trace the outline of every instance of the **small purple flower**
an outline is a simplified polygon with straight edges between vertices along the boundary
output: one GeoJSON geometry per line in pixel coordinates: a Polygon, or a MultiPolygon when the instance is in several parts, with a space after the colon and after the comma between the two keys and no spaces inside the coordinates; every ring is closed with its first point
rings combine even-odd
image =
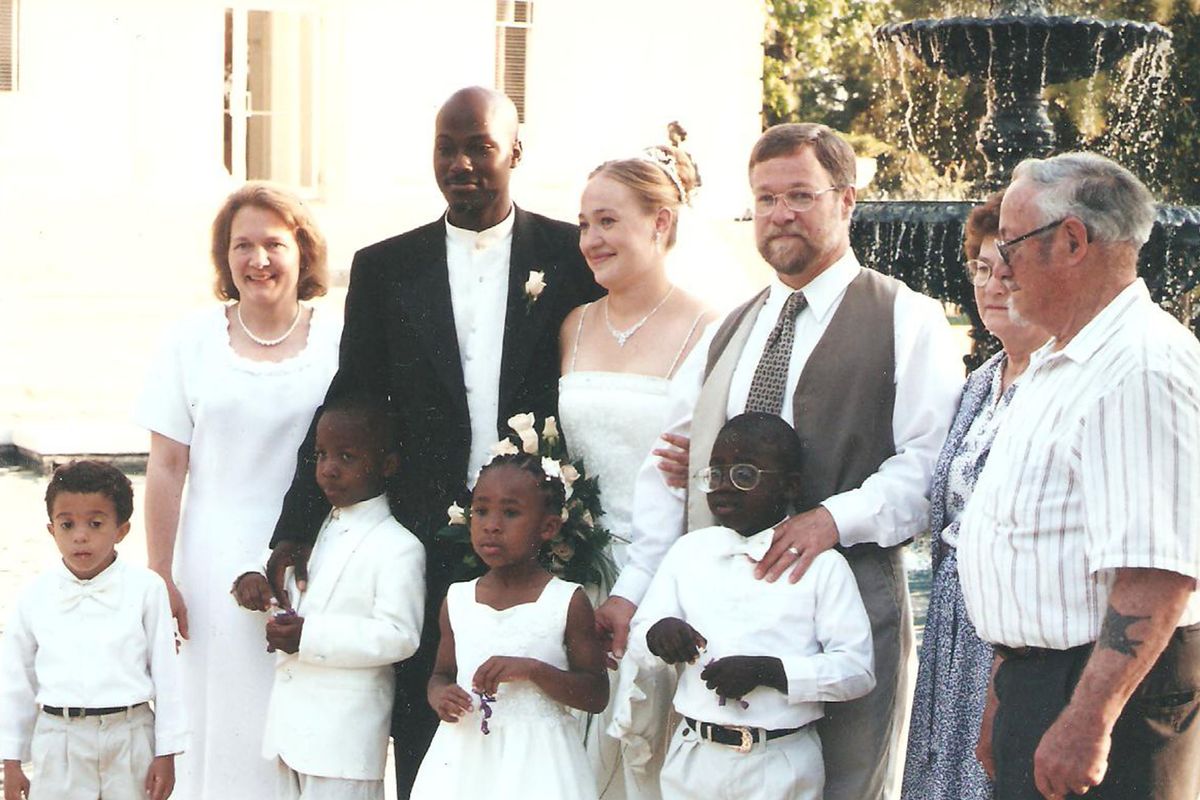
{"type": "Polygon", "coordinates": [[[492,716],[493,712],[491,704],[496,702],[495,696],[489,693],[473,690],[475,694],[479,697],[480,707],[482,714],[482,718],[480,727],[483,734],[487,736],[490,732],[488,723],[488,719],[492,716]]]}

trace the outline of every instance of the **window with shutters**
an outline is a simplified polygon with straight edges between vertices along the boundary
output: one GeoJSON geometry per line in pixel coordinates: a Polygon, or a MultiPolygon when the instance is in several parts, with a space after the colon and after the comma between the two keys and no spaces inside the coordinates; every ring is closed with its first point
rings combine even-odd
{"type": "Polygon", "coordinates": [[[17,0],[0,0],[0,92],[10,92],[17,90],[18,64],[18,56],[17,0]]]}
{"type": "Polygon", "coordinates": [[[524,123],[526,112],[526,83],[528,42],[533,19],[533,0],[497,0],[497,16],[495,78],[496,88],[508,95],[517,107],[520,122],[524,123]]]}
{"type": "Polygon", "coordinates": [[[228,8],[225,13],[225,44],[224,160],[227,171],[235,180],[268,180],[285,184],[307,195],[319,190],[319,46],[320,18],[316,12],[257,10],[228,8]]]}

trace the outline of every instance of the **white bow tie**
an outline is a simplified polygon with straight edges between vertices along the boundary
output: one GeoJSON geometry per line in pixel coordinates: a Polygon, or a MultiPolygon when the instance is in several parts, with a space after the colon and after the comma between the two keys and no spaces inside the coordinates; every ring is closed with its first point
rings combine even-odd
{"type": "Polygon", "coordinates": [[[757,534],[750,537],[743,537],[738,534],[736,539],[731,538],[723,554],[731,556],[744,555],[756,562],[761,561],[770,547],[772,540],[771,536],[764,536],[757,534]]]}
{"type": "Polygon", "coordinates": [[[97,583],[90,581],[82,582],[75,579],[64,577],[60,583],[60,600],[64,611],[69,611],[80,605],[85,599],[89,599],[101,605],[115,610],[119,603],[119,596],[115,582],[108,580],[97,583]]]}

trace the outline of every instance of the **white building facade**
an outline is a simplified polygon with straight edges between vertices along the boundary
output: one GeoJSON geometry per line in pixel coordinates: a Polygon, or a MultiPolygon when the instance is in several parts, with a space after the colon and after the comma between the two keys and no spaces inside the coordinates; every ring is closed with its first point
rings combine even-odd
{"type": "MultiPolygon", "coordinates": [[[[435,218],[444,208],[431,171],[433,118],[439,105],[455,88],[475,84],[502,87],[522,109],[525,158],[514,177],[514,197],[526,208],[573,220],[586,174],[599,163],[666,140],[666,123],[677,119],[690,133],[685,145],[700,166],[705,187],[684,227],[673,271],[685,285],[723,297],[754,284],[740,277],[750,227],[731,222],[747,207],[746,159],[760,129],[763,11],[757,0],[697,3],[686,0],[292,0],[233,4],[222,0],[0,0],[0,272],[5,280],[5,324],[0,327],[0,431],[34,421],[125,420],[161,330],[179,315],[212,299],[207,228],[223,197],[245,179],[272,179],[301,193],[313,208],[329,239],[331,268],[343,278],[356,248],[435,218]]],[[[336,290],[324,303],[341,303],[336,290]]]]}

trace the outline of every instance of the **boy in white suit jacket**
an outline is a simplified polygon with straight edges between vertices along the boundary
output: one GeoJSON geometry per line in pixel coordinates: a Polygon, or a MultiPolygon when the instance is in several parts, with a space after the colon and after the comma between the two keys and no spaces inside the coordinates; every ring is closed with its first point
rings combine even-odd
{"type": "MultiPolygon", "coordinates": [[[[420,641],[423,617],[425,557],[423,545],[392,517],[384,491],[385,478],[396,469],[396,456],[383,448],[392,440],[384,407],[363,399],[347,399],[326,406],[316,428],[316,479],[333,508],[320,530],[312,552],[306,586],[289,579],[294,611],[279,612],[266,623],[267,648],[280,651],[264,734],[263,756],[278,760],[277,800],[384,800],[384,771],[394,688],[393,664],[412,656],[420,641]]],[[[252,573],[242,576],[234,588],[240,604],[261,609],[271,594],[263,574],[252,573]]]]}

